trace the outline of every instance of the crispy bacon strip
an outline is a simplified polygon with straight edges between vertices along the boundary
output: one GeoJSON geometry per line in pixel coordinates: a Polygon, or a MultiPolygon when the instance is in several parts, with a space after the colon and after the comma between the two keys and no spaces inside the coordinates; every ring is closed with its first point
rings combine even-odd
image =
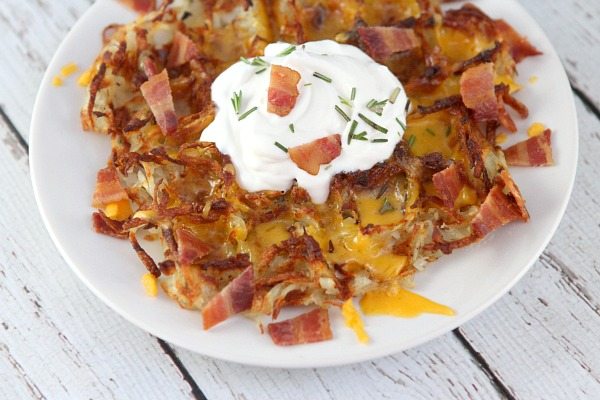
{"type": "Polygon", "coordinates": [[[461,76],[460,81],[460,91],[463,102],[466,107],[474,111],[474,117],[481,121],[498,120],[498,101],[495,93],[493,63],[483,63],[467,69],[461,76]]]}
{"type": "Polygon", "coordinates": [[[473,234],[479,238],[483,237],[492,231],[504,225],[517,220],[527,221],[529,216],[525,207],[524,201],[518,189],[510,177],[507,171],[503,170],[500,174],[496,183],[490,191],[482,204],[478,213],[472,221],[473,234]]]}
{"type": "Polygon", "coordinates": [[[210,246],[199,239],[191,232],[187,229],[183,228],[178,228],[175,232],[177,247],[178,260],[181,264],[188,265],[197,262],[209,253],[212,249],[210,246]]]}
{"type": "Polygon", "coordinates": [[[550,129],[546,129],[542,135],[536,136],[520,142],[513,145],[504,150],[504,154],[508,165],[517,166],[549,166],[554,165],[551,143],[551,133],[550,129]]]}
{"type": "Polygon", "coordinates": [[[178,122],[175,112],[167,70],[163,69],[161,73],[152,76],[139,87],[143,96],[146,101],[163,133],[167,135],[174,133],[177,129],[178,122]]]}
{"type": "Polygon", "coordinates": [[[150,12],[155,9],[156,5],[156,0],[119,0],[119,2],[130,8],[136,12],[141,14],[150,12]]]}
{"type": "Polygon", "coordinates": [[[253,274],[253,266],[251,265],[245,270],[214,297],[210,301],[202,310],[203,324],[203,328],[206,330],[219,323],[225,320],[232,315],[245,311],[251,308],[254,295],[253,274]]]}
{"type": "Polygon", "coordinates": [[[172,46],[169,52],[167,62],[167,66],[170,68],[182,65],[199,56],[199,52],[197,47],[189,37],[179,31],[176,31],[173,40],[172,46]]]}
{"type": "Polygon", "coordinates": [[[291,160],[301,169],[312,175],[317,175],[321,164],[327,164],[336,158],[341,154],[341,134],[335,134],[321,138],[305,144],[290,148],[288,150],[291,160]]]}
{"type": "Polygon", "coordinates": [[[94,212],[92,215],[92,221],[93,227],[95,232],[109,236],[121,239],[127,239],[128,233],[124,230],[123,226],[123,222],[119,221],[112,220],[107,217],[101,212],[94,212]]]}
{"type": "Polygon", "coordinates": [[[505,43],[507,43],[512,57],[517,63],[527,57],[543,54],[529,43],[530,42],[518,33],[505,21],[501,19],[493,21],[496,30],[505,43]]]}
{"type": "Polygon", "coordinates": [[[462,176],[456,163],[452,163],[449,167],[439,172],[435,173],[432,177],[433,184],[440,198],[446,207],[453,208],[456,200],[464,184],[462,176]]]}
{"type": "Polygon", "coordinates": [[[98,171],[95,190],[93,195],[92,206],[99,209],[103,208],[109,204],[118,202],[124,200],[128,200],[129,198],[119,179],[116,169],[113,167],[107,167],[98,171]]]}
{"type": "Polygon", "coordinates": [[[382,60],[386,59],[395,53],[412,49],[420,46],[420,41],[413,29],[408,28],[388,27],[360,27],[358,30],[359,39],[362,46],[370,56],[377,60],[382,60]]]}
{"type": "Polygon", "coordinates": [[[333,335],[330,326],[328,310],[319,308],[284,321],[268,324],[268,332],[275,344],[281,346],[285,346],[323,341],[331,339],[333,335]]]}
{"type": "Polygon", "coordinates": [[[280,65],[272,65],[271,69],[270,80],[268,91],[268,100],[267,111],[281,116],[285,116],[289,114],[296,104],[296,100],[299,94],[297,85],[301,77],[297,71],[280,65]]]}

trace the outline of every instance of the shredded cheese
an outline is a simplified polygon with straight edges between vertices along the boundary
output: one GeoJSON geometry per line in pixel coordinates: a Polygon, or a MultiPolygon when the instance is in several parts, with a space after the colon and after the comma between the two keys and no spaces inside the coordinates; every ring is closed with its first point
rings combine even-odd
{"type": "Polygon", "coordinates": [[[67,77],[71,75],[77,71],[78,70],[78,66],[74,63],[69,63],[67,64],[61,68],[60,73],[61,76],[63,77],[67,77]]]}
{"type": "Polygon", "coordinates": [[[151,297],[156,297],[158,294],[158,286],[156,277],[150,273],[146,273],[142,276],[141,281],[142,285],[147,295],[151,297]]]}
{"type": "Polygon", "coordinates": [[[51,82],[53,86],[58,87],[63,85],[63,80],[58,76],[54,76],[51,82]]]}
{"type": "Polygon", "coordinates": [[[346,326],[347,326],[354,331],[360,343],[369,343],[369,337],[364,328],[364,324],[360,315],[357,310],[354,306],[352,299],[347,299],[344,303],[342,307],[342,315],[345,321],[346,326]]]}
{"type": "Polygon", "coordinates": [[[92,79],[92,71],[89,69],[85,71],[78,77],[77,81],[78,85],[79,85],[84,87],[89,85],[92,79]]]}
{"type": "Polygon", "coordinates": [[[502,133],[496,136],[496,144],[502,144],[506,142],[508,138],[508,136],[504,133],[502,133]]]}
{"type": "Polygon", "coordinates": [[[535,122],[531,124],[527,130],[527,133],[529,137],[534,137],[539,135],[543,133],[546,128],[544,124],[537,122],[535,122]]]}

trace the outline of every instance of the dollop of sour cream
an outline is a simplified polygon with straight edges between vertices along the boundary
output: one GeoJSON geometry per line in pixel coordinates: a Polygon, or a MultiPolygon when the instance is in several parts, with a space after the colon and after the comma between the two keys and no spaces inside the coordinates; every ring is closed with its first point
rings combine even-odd
{"type": "Polygon", "coordinates": [[[309,193],[313,202],[318,204],[327,201],[331,179],[337,173],[371,169],[376,163],[387,159],[403,135],[406,118],[405,106],[407,98],[400,82],[387,67],[379,64],[358,48],[327,40],[293,46],[286,43],[275,43],[267,46],[263,57],[237,62],[220,74],[211,86],[212,99],[217,108],[215,119],[202,133],[201,140],[215,143],[221,152],[230,156],[235,168],[238,182],[242,188],[252,192],[264,190],[288,190],[295,181],[309,193]],[[299,93],[294,107],[289,114],[283,117],[267,111],[270,65],[281,65],[297,71],[301,77],[297,86],[299,93]],[[286,150],[334,134],[340,134],[342,143],[341,154],[326,165],[321,165],[317,175],[312,175],[299,168],[290,158],[286,150]],[[238,111],[233,105],[238,96],[238,111]],[[353,124],[356,128],[349,139],[353,124]],[[350,119],[345,119],[340,110],[350,119]]]}

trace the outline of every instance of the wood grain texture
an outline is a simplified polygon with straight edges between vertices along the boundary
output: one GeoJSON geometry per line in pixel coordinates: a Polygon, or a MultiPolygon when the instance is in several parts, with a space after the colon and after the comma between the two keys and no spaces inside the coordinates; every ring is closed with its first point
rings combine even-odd
{"type": "Polygon", "coordinates": [[[582,142],[580,149],[579,172],[569,207],[557,233],[529,274],[505,296],[478,318],[462,326],[459,330],[492,366],[494,372],[516,398],[547,398],[560,399],[600,397],[600,343],[597,339],[600,328],[600,269],[598,244],[600,240],[600,186],[597,177],[600,172],[600,121],[577,99],[577,104],[582,142]]]}
{"type": "Polygon", "coordinates": [[[101,303],[75,276],[58,254],[45,231],[35,206],[28,174],[27,154],[15,139],[4,119],[0,117],[0,169],[2,173],[2,188],[0,195],[0,305],[0,399],[46,398],[50,399],[67,398],[123,399],[158,398],[192,398],[190,386],[184,381],[179,370],[161,348],[156,339],[125,321],[101,303]]]}
{"type": "Polygon", "coordinates": [[[219,399],[228,398],[249,400],[258,399],[316,398],[321,399],[456,399],[491,399],[504,398],[489,376],[478,367],[478,363],[466,350],[453,334],[448,334],[417,348],[392,356],[369,362],[340,367],[329,368],[292,370],[249,367],[215,360],[178,349],[177,353],[195,379],[203,384],[202,388],[208,399],[219,399]]]}

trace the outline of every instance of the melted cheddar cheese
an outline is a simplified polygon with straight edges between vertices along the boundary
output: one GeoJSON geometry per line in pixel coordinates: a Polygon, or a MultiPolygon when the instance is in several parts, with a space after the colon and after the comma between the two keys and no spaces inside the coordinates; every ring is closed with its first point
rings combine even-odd
{"type": "Polygon", "coordinates": [[[435,302],[408,290],[401,288],[394,291],[382,290],[371,291],[364,295],[360,302],[361,309],[365,315],[388,315],[407,318],[413,318],[425,313],[453,316],[456,313],[451,308],[435,302]]]}

